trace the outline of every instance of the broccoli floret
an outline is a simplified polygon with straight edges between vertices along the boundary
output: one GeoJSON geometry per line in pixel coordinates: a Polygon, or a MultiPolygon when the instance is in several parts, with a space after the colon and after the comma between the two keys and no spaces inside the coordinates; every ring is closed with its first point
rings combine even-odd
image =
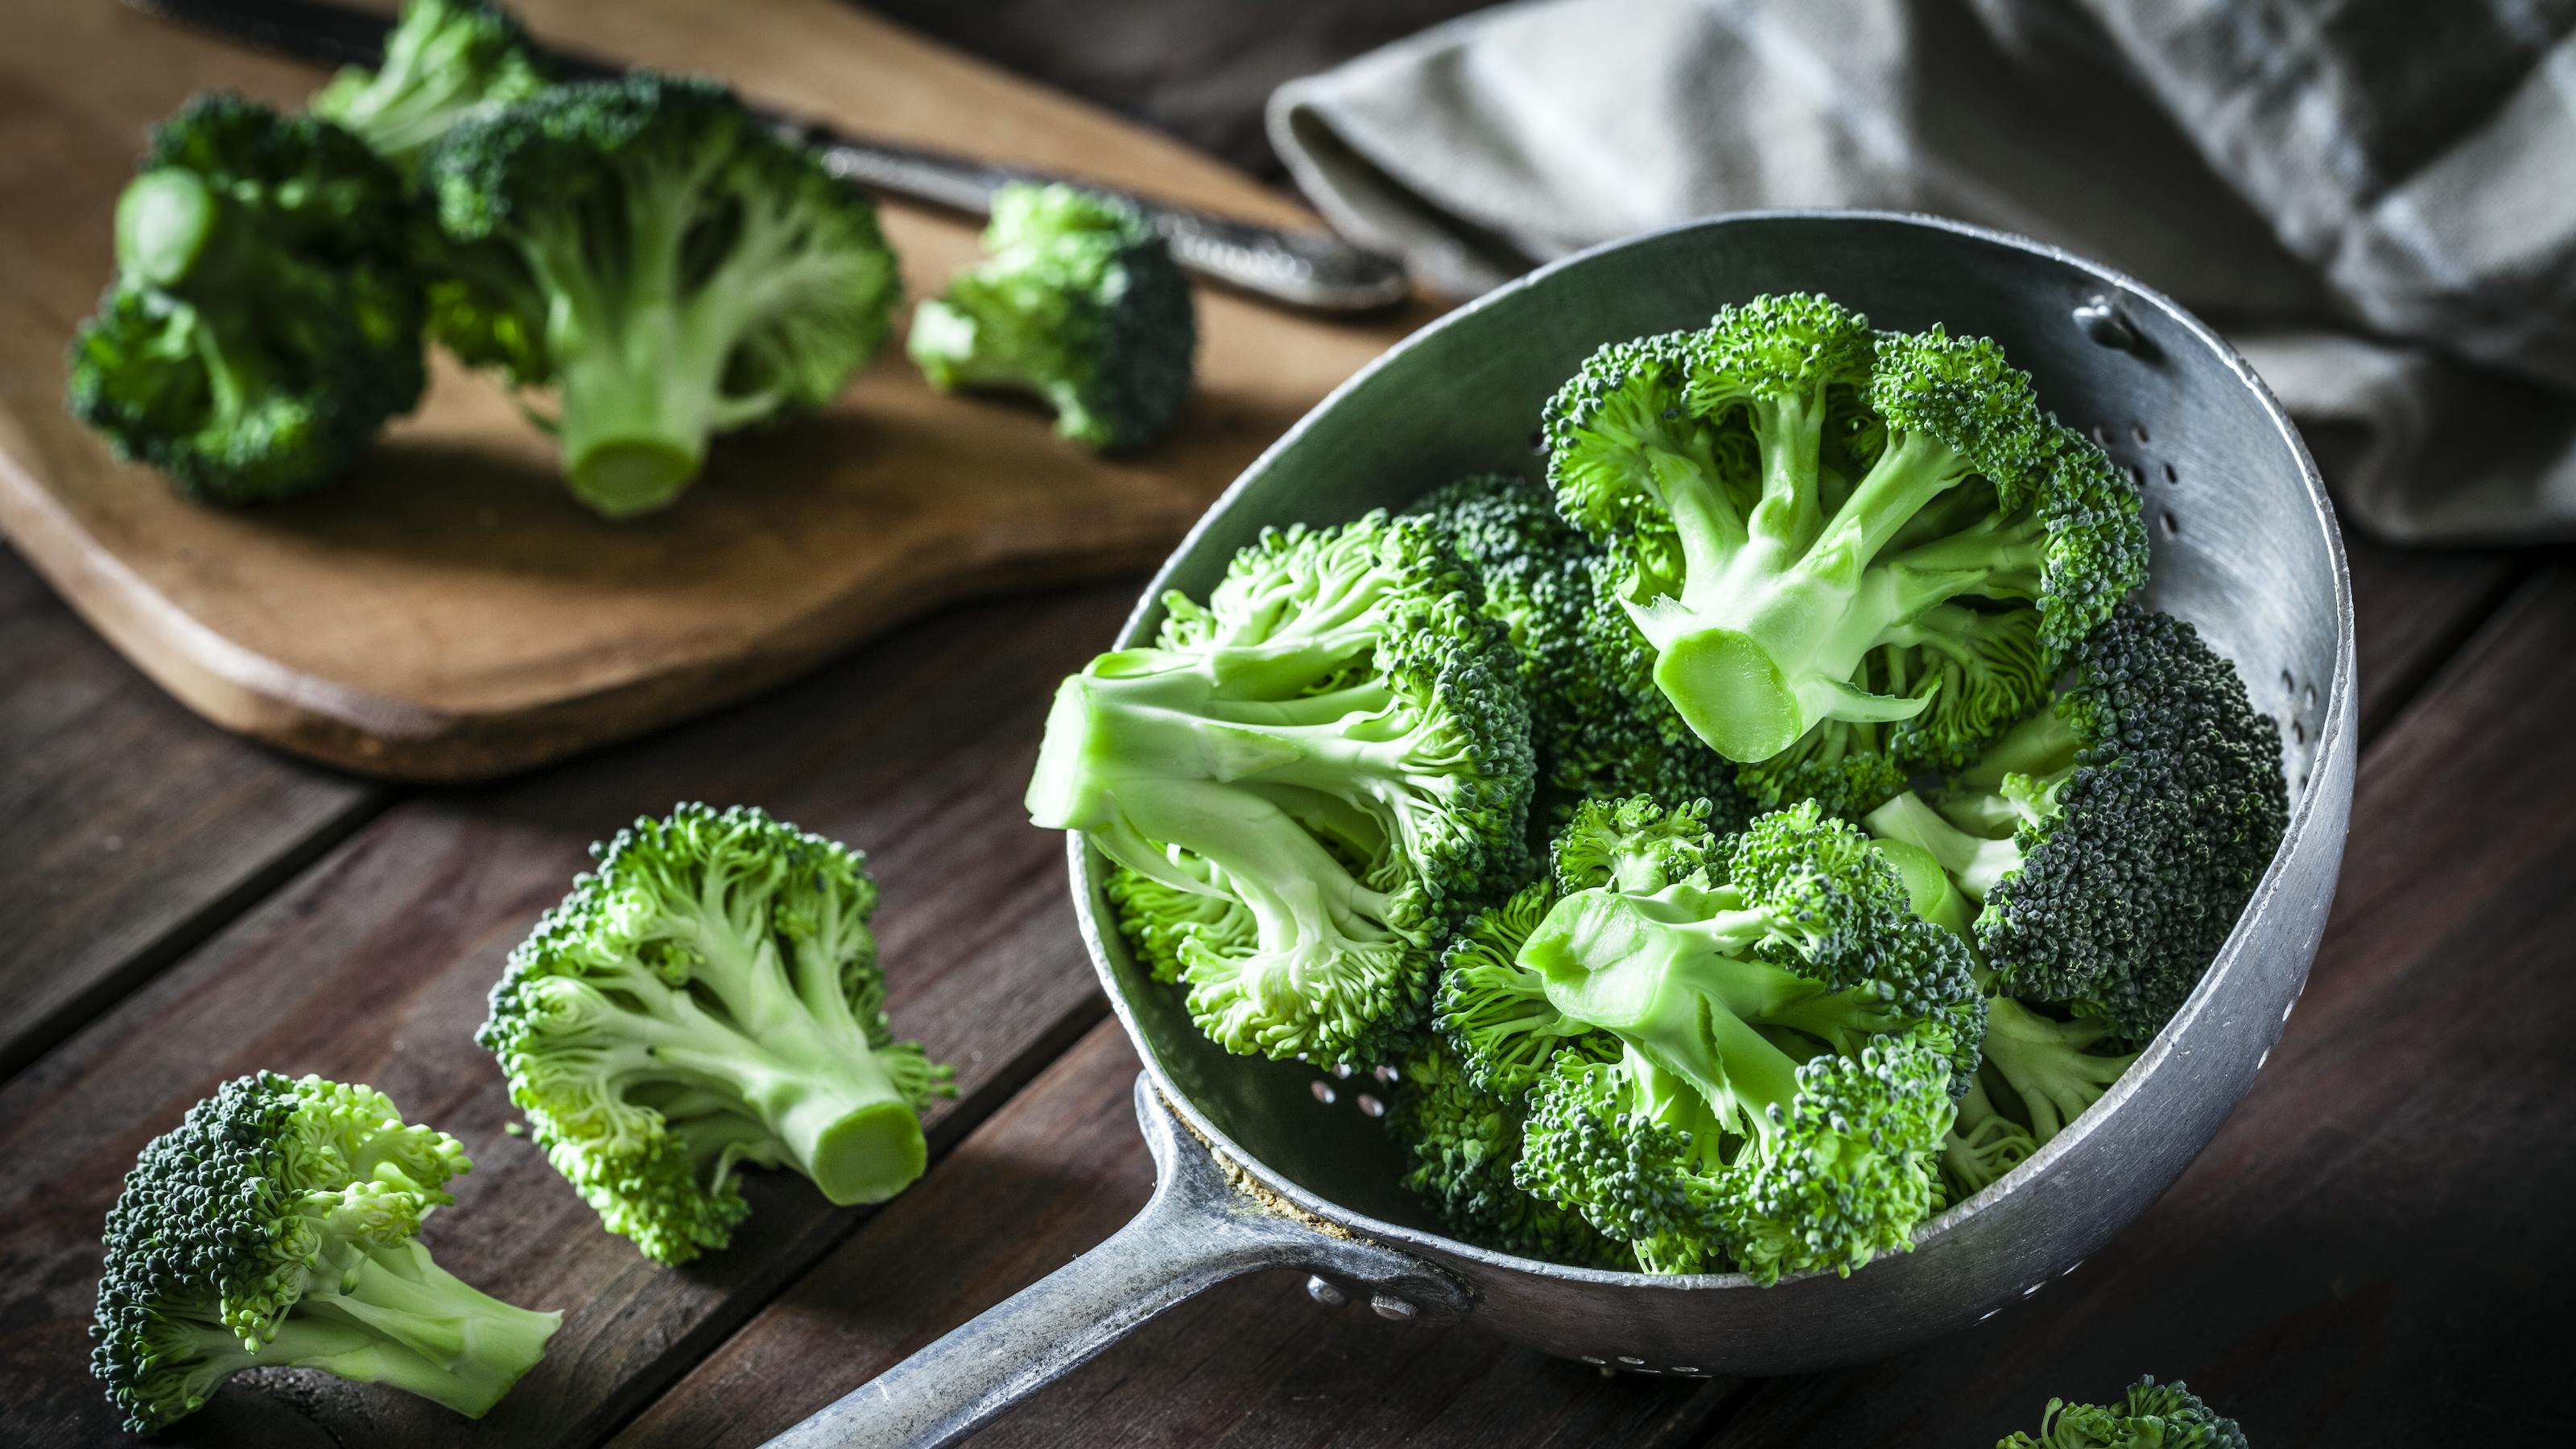
{"type": "Polygon", "coordinates": [[[612,518],[668,506],[699,471],[711,436],[829,402],[886,341],[900,290],[895,261],[866,194],[752,115],[722,84],[637,71],[615,80],[552,86],[526,102],[460,122],[422,161],[421,186],[435,200],[441,232],[431,310],[431,333],[471,364],[501,367],[514,385],[551,390],[554,410],[541,420],[560,437],[566,478],[583,503],[612,518]]]}
{"type": "Polygon", "coordinates": [[[2052,1398],[2046,1407],[2039,1436],[2017,1432],[1998,1442],[1997,1449],[2249,1449],[2247,1438],[2236,1421],[2219,1415],[2181,1383],[2163,1384],[2146,1375],[2128,1389],[2121,1403],[2110,1406],[2075,1404],[2052,1398]]]}
{"type": "Polygon", "coordinates": [[[1127,454],[1149,446],[1168,434],[1191,390],[1196,327],[1192,295],[1166,241],[1139,209],[1123,200],[1065,185],[1011,184],[996,193],[984,242],[989,259],[956,278],[943,296],[918,305],[908,337],[908,351],[934,389],[985,388],[1033,392],[1055,409],[1059,434],[1103,454],[1127,454]]]}
{"type": "Polygon", "coordinates": [[[476,1040],[497,1056],[538,1145],[609,1226],[658,1262],[679,1263],[724,1246],[748,1210],[735,1175],[741,1165],[793,1167],[838,1205],[885,1201],[921,1175],[927,1158],[919,1114],[935,1097],[952,1094],[950,1069],[930,1061],[916,1043],[893,1041],[870,919],[878,892],[858,853],[752,809],[680,804],[667,819],[641,819],[594,852],[598,861],[513,953],[476,1040]]]}
{"type": "Polygon", "coordinates": [[[285,116],[236,95],[198,95],[160,128],[116,212],[117,278],[74,340],[69,363],[68,408],[126,459],[152,464],[191,497],[232,505],[268,501],[307,491],[343,472],[389,419],[412,409],[424,389],[421,288],[408,260],[409,207],[400,177],[354,136],[320,120],[285,116]]]}
{"type": "Polygon", "coordinates": [[[1522,1113],[1515,1104],[1476,1086],[1444,1043],[1434,1039],[1421,1044],[1404,1062],[1386,1122],[1412,1163],[1405,1184],[1425,1200],[1450,1232],[1468,1241],[1525,1257],[1579,1266],[1628,1267],[1635,1257],[1625,1245],[1602,1235],[1577,1214],[1534,1197],[1514,1185],[1513,1172],[1521,1153],[1522,1113]]]}
{"type": "Polygon", "coordinates": [[[1557,845],[1555,881],[1526,892],[1478,923],[1488,942],[1473,961],[1453,950],[1438,1020],[1473,1082],[1506,1100],[1525,1090],[1527,1117],[1516,1184],[1631,1245],[1645,1272],[1744,1271],[1766,1282],[1793,1270],[1858,1268],[1879,1252],[1901,1250],[1936,1198],[1938,1154],[1975,1059],[1983,1018],[1965,945],[1909,912],[1902,882],[1856,831],[1808,804],[1762,817],[1721,844],[1707,836],[1698,811],[1662,812],[1649,800],[1587,805],[1557,845]]]}
{"type": "Polygon", "coordinates": [[[230,1081],[143,1149],[106,1221],[92,1368],[131,1431],[147,1434],[200,1409],[226,1378],[252,1367],[313,1367],[353,1381],[391,1384],[474,1418],[486,1413],[540,1358],[562,1315],[522,1309],[489,1297],[439,1268],[416,1237],[431,1210],[454,1201],[443,1185],[472,1165],[453,1136],[403,1121],[394,1104],[374,1088],[263,1073],[230,1081]]]}
{"type": "Polygon", "coordinates": [[[1653,651],[1623,613],[1600,597],[1603,554],[1558,515],[1547,487],[1509,474],[1466,477],[1432,492],[1408,511],[1440,524],[1483,583],[1487,613],[1504,624],[1518,653],[1522,683],[1530,703],[1541,790],[1533,830],[1560,829],[1585,800],[1645,795],[1659,799],[1712,801],[1720,828],[1740,827],[1747,815],[1734,784],[1735,766],[1697,739],[1652,681],[1653,651]]]}
{"type": "Polygon", "coordinates": [[[1480,614],[1474,580],[1432,525],[1375,514],[1336,528],[1271,531],[1238,554],[1204,606],[1173,593],[1156,645],[1102,655],[1058,690],[1026,802],[1039,827],[1083,831],[1114,863],[1161,888],[1117,884],[1121,920],[1147,962],[1187,983],[1189,1009],[1205,1033],[1232,1052],[1333,1062],[1392,1062],[1423,1015],[1436,951],[1463,917],[1516,886],[1526,869],[1525,820],[1533,781],[1526,712],[1502,630],[1480,614]],[[1217,897],[1222,907],[1173,906],[1185,897],[1217,897]]]}
{"type": "Polygon", "coordinates": [[[2106,1023],[2115,1039],[2137,1045],[2152,1039],[2200,980],[2267,867],[2286,827],[2287,803],[2277,726],[2253,708],[2236,671],[2186,624],[2131,603],[2097,630],[2078,651],[2073,681],[2056,699],[1930,797],[1902,794],[1869,816],[1871,832],[1927,849],[1980,909],[1974,925],[1978,942],[2007,994],[2065,1004],[2106,1023]]]}
{"type": "Polygon", "coordinates": [[[387,36],[380,66],[373,71],[354,66],[342,69],[310,102],[310,111],[355,133],[386,159],[405,168],[461,121],[481,112],[527,99],[543,88],[546,80],[519,24],[501,7],[486,0],[407,0],[398,23],[387,36]]]}
{"type": "Polygon", "coordinates": [[[1892,793],[1914,769],[1958,767],[2045,693],[2060,657],[2144,577],[2146,550],[2135,492],[2097,447],[2042,415],[2028,381],[1990,341],[1870,331],[1865,319],[1817,295],[1789,295],[1724,309],[1707,329],[1604,347],[1562,388],[1545,417],[1551,476],[1563,514],[1607,549],[1616,567],[1613,596],[1653,648],[1653,678],[1686,722],[1719,753],[1746,764],[1746,792],[1761,803],[1817,798],[1836,813],[1857,814],[1892,793]]]}

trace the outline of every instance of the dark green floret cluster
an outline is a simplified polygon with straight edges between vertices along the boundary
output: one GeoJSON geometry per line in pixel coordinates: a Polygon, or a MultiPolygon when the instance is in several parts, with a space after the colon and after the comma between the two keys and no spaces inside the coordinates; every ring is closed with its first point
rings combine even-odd
{"type": "Polygon", "coordinates": [[[1122,455],[1146,448],[1169,433],[1191,389],[1197,335],[1193,299],[1167,242],[1135,205],[1072,186],[1014,183],[996,193],[984,242],[988,259],[957,277],[942,296],[921,302],[911,323],[907,351],[933,387],[1027,392],[1041,398],[1056,412],[1058,433],[1101,454],[1122,455]]]}
{"type": "Polygon", "coordinates": [[[141,1152],[106,1223],[92,1366],[129,1430],[147,1434],[199,1410],[228,1377],[254,1367],[314,1368],[357,1382],[388,1384],[480,1418],[539,1360],[562,1315],[522,1309],[490,1297],[439,1268],[418,1238],[425,1217],[455,1200],[443,1185],[472,1165],[453,1136],[404,1121],[392,1102],[373,1088],[264,1072],[227,1083],[141,1152]]]}
{"type": "Polygon", "coordinates": [[[610,518],[666,507],[698,475],[712,436],[812,409],[832,399],[887,340],[901,289],[895,260],[865,194],[755,117],[721,83],[636,71],[618,79],[554,86],[519,104],[464,119],[421,161],[420,184],[436,214],[431,333],[468,363],[499,368],[512,384],[542,396],[528,406],[560,440],[566,478],[581,501],[610,518]]]}
{"type": "Polygon", "coordinates": [[[837,1204],[879,1203],[920,1177],[927,1159],[918,1113],[949,1088],[950,1071],[892,1035],[870,919],[878,890],[857,852],[751,809],[681,804],[666,819],[643,819],[595,851],[598,862],[513,954],[476,1039],[496,1056],[538,1145],[612,1229],[657,1261],[677,1264],[726,1245],[749,1211],[736,1177],[742,1166],[792,1167],[837,1204]]]}
{"type": "Polygon", "coordinates": [[[354,461],[388,420],[412,409],[424,389],[422,285],[409,261],[411,210],[400,176],[353,135],[312,118],[287,116],[236,95],[197,96],[156,130],[138,173],[119,199],[115,226],[117,277],[70,349],[69,411],[105,437],[120,457],[160,468],[183,493],[212,503],[249,504],[286,498],[328,482],[354,461]]]}
{"type": "Polygon", "coordinates": [[[1997,1442],[1996,1449],[2249,1449],[2248,1439],[2236,1421],[2218,1414],[2180,1382],[2160,1384],[2150,1374],[2129,1387],[2120,1401],[2110,1405],[2073,1404],[2052,1397],[2043,1414],[2039,1435],[2017,1432],[1997,1442]]]}
{"type": "Polygon", "coordinates": [[[2278,737],[2230,666],[2184,625],[2130,601],[2148,566],[2136,491],[2100,447],[2042,410],[2033,383],[1985,339],[1881,331],[1825,297],[1792,294],[1724,308],[1707,327],[1606,345],[1543,408],[1544,480],[1476,473],[1434,489],[1403,514],[1263,535],[1203,602],[1173,595],[1154,645],[1104,654],[1060,690],[1027,801],[1036,824],[1082,831],[1107,860],[1103,893],[1135,959],[1227,1050],[1391,1070],[1399,1083],[1388,1117],[1416,1193],[1450,1233],[1507,1253],[1653,1273],[1844,1274],[1906,1247],[1929,1216],[2006,1175],[2106,1095],[2199,981],[2278,846],[2287,816],[2278,737]]]}

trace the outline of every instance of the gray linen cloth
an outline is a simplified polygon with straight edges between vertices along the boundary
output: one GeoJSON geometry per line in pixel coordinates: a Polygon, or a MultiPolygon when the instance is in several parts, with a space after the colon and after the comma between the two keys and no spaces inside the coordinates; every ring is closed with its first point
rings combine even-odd
{"type": "Polygon", "coordinates": [[[1309,197],[1347,235],[1402,255],[1432,287],[1461,297],[1596,242],[1715,212],[1778,205],[1925,210],[2035,236],[2137,275],[2207,314],[2244,350],[2325,454],[2348,517],[2400,542],[2515,541],[2576,536],[2576,0],[1522,0],[1438,27],[1276,92],[1268,116],[1274,142],[1309,197]]]}

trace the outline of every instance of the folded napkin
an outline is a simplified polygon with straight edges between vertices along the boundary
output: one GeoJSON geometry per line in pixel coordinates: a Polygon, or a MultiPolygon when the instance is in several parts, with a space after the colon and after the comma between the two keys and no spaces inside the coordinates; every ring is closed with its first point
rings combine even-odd
{"type": "Polygon", "coordinates": [[[1709,213],[1760,207],[1846,206],[1923,210],[2039,237],[2136,275],[2209,315],[2248,356],[2326,453],[2347,515],[2401,542],[2517,541],[2576,536],[2576,0],[1526,0],[1461,18],[1277,91],[1267,115],[1274,143],[1319,209],[1353,238],[1403,255],[1430,286],[1462,297],[1588,245],[1709,213]]]}

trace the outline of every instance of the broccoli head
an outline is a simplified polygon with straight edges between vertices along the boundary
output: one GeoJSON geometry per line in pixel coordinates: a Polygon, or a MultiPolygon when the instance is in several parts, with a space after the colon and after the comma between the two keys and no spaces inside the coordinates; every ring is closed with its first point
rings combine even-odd
{"type": "Polygon", "coordinates": [[[1462,478],[1425,496],[1408,511],[1441,525],[1483,584],[1486,612],[1505,626],[1518,654],[1521,679],[1530,704],[1540,791],[1532,828],[1559,829],[1586,799],[1636,797],[1713,801],[1721,828],[1737,827],[1746,816],[1733,781],[1737,768],[1694,735],[1652,681],[1653,651],[1626,616],[1600,594],[1606,574],[1601,551],[1558,515],[1547,487],[1512,475],[1490,474],[1462,478]]]}
{"type": "Polygon", "coordinates": [[[1651,647],[1653,679],[1690,727],[1720,753],[1743,764],[1746,792],[1766,805],[1811,798],[1852,816],[1892,794],[1915,769],[1958,767],[2045,694],[2060,657],[2145,576],[2146,548],[2135,493],[2102,451],[2041,413],[2029,382],[1989,340],[1872,332],[1865,319],[1820,296],[1791,294],[1724,309],[1707,329],[1606,346],[1564,385],[1545,415],[1551,477],[1562,513],[1609,551],[1614,600],[1651,647]]]}
{"type": "Polygon", "coordinates": [[[1931,796],[1901,794],[1868,817],[1872,833],[1926,849],[1980,908],[1974,927],[1978,943],[2006,994],[2069,1006],[2108,1025],[2110,1037],[2136,1045],[2150,1040],[2197,985],[2267,867],[2285,831],[2288,801],[2276,724],[2255,710],[2231,664],[2207,646],[2190,625],[2130,603],[2094,632],[2077,651],[2072,681],[2055,699],[1931,796]]]}
{"type": "Polygon", "coordinates": [[[984,262],[956,278],[943,296],[919,304],[908,337],[909,354],[935,389],[978,388],[1031,392],[1055,409],[1059,434],[1105,455],[1127,454],[1146,448],[1168,434],[1191,390],[1196,331],[1193,297],[1166,241],[1134,204],[1073,186],[1014,183],[994,194],[984,262]]]}
{"type": "Polygon", "coordinates": [[[700,470],[711,435],[818,407],[832,399],[885,342],[900,290],[895,261],[866,194],[756,118],[720,83],[635,71],[619,79],[555,86],[520,104],[463,120],[423,160],[420,184],[435,201],[440,231],[431,301],[431,332],[470,364],[500,367],[515,385],[552,392],[546,424],[560,436],[565,473],[576,497],[605,516],[623,517],[669,505],[700,470]]]}
{"type": "Polygon", "coordinates": [[[2038,1438],[2019,1431],[1999,1441],[1995,1449],[2248,1449],[2248,1440],[2237,1422],[2219,1415],[2181,1383],[2163,1384],[2146,1375],[2128,1389],[2121,1402],[2108,1406],[2073,1404],[2052,1397],[2046,1408],[2038,1438]]]}
{"type": "Polygon", "coordinates": [[[838,1205],[884,1201],[921,1176],[927,1156],[918,1113],[949,1088],[950,1071],[891,1033],[870,919],[878,894],[859,854],[753,809],[680,804],[667,819],[641,819],[596,851],[597,863],[513,954],[476,1040],[497,1056],[539,1147],[614,1230],[658,1262],[679,1263],[725,1245],[748,1209],[735,1177],[739,1166],[793,1167],[838,1205]]]}
{"type": "Polygon", "coordinates": [[[353,1381],[392,1384],[474,1418],[486,1413],[539,1359],[562,1317],[498,1302],[440,1269],[416,1237],[426,1215],[453,1200],[443,1184],[472,1166],[454,1137],[403,1120],[392,1102],[373,1088],[264,1072],[227,1083],[142,1151],[106,1221],[92,1367],[131,1431],[149,1433],[198,1410],[231,1375],[253,1367],[313,1367],[353,1381]]]}
{"type": "Polygon", "coordinates": [[[1197,1024],[1228,1051],[1329,1061],[1392,1062],[1422,1017],[1437,950],[1458,921],[1517,884],[1529,854],[1523,835],[1533,779],[1526,712],[1503,631],[1480,614],[1475,582],[1434,526],[1377,513],[1335,528],[1270,531],[1238,554],[1204,606],[1174,592],[1156,644],[1102,655],[1058,690],[1026,799],[1041,828],[1080,830],[1124,872],[1110,886],[1123,926],[1148,964],[1183,981],[1197,1024]]]}
{"type": "Polygon", "coordinates": [[[1881,1252],[1903,1249],[1935,1201],[1940,1150],[1976,1055],[1983,1014],[1964,944],[1912,914],[1899,878],[1854,830],[1808,804],[1762,817],[1721,843],[1694,826],[1696,812],[1662,813],[1649,801],[1588,805],[1558,842],[1554,901],[1529,925],[1537,900],[1526,894],[1486,917],[1487,959],[1444,982],[1439,1023],[1473,1083],[1508,1100],[1523,1092],[1527,1116],[1515,1183],[1631,1246],[1641,1270],[1660,1273],[1742,1270],[1765,1282],[1808,1268],[1850,1272],[1881,1252]]]}
{"type": "Polygon", "coordinates": [[[1420,1045],[1404,1062],[1386,1121],[1411,1162],[1405,1184],[1427,1202],[1450,1233],[1474,1243],[1524,1257],[1579,1266],[1626,1268],[1635,1258],[1626,1245],[1601,1235],[1579,1215],[1525,1193],[1512,1181],[1522,1142],[1522,1112],[1516,1104],[1477,1087],[1448,1048],[1435,1038],[1420,1045]]]}
{"type": "Polygon", "coordinates": [[[528,99],[544,87],[546,80],[522,29],[506,11],[489,0],[406,0],[398,23],[387,36],[380,65],[373,71],[353,66],[342,69],[310,102],[310,112],[354,132],[386,159],[406,167],[462,120],[482,111],[528,99]]]}
{"type": "Polygon", "coordinates": [[[312,489],[343,471],[391,418],[415,406],[424,388],[421,289],[408,259],[408,204],[401,179],[357,138],[321,120],[285,116],[236,95],[198,95],[159,128],[116,213],[117,278],[74,340],[69,363],[69,409],[125,458],[156,466],[189,496],[232,505],[272,500],[312,489]]]}

